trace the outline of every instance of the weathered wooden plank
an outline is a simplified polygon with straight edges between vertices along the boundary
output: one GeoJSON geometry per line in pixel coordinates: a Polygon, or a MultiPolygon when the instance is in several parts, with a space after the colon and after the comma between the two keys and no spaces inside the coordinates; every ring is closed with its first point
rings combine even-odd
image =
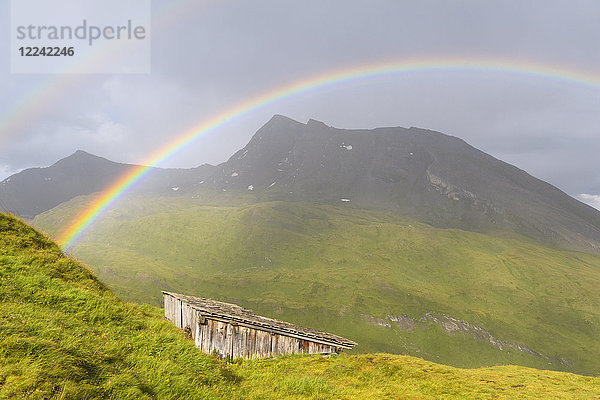
{"type": "Polygon", "coordinates": [[[203,350],[207,353],[211,353],[213,349],[213,345],[215,333],[215,329],[216,321],[209,320],[207,324],[203,326],[203,350]]]}
{"type": "Polygon", "coordinates": [[[245,351],[246,347],[247,337],[248,328],[235,325],[233,329],[234,336],[232,340],[233,342],[233,347],[232,358],[245,357],[245,351]]]}
{"type": "Polygon", "coordinates": [[[223,356],[229,359],[233,358],[233,326],[230,324],[224,324],[224,335],[225,340],[223,350],[223,356]]]}
{"type": "Polygon", "coordinates": [[[262,331],[257,331],[256,336],[256,354],[257,358],[263,358],[264,356],[264,336],[266,332],[262,331]]]}
{"type": "Polygon", "coordinates": [[[215,347],[218,352],[220,356],[223,356],[223,350],[225,346],[225,332],[226,324],[221,322],[217,322],[216,327],[216,335],[217,339],[215,342],[215,347]]]}
{"type": "Polygon", "coordinates": [[[169,295],[164,295],[165,311],[165,317],[172,322],[175,326],[181,327],[178,320],[179,315],[177,306],[182,303],[180,301],[169,295]]]}
{"type": "Polygon", "coordinates": [[[218,352],[219,346],[219,339],[220,341],[219,332],[219,322],[217,321],[212,321],[210,329],[211,339],[209,345],[210,352],[214,352],[212,351],[215,350],[218,352]]]}
{"type": "Polygon", "coordinates": [[[249,344],[250,340],[249,335],[250,337],[250,328],[244,327],[242,327],[243,331],[243,345],[244,347],[242,351],[242,357],[249,358],[250,358],[250,349],[249,344]]]}
{"type": "Polygon", "coordinates": [[[254,330],[250,328],[248,328],[246,335],[246,346],[245,353],[247,358],[252,358],[253,356],[253,340],[254,330]]]}
{"type": "Polygon", "coordinates": [[[192,329],[195,325],[197,311],[186,303],[181,303],[181,322],[182,328],[189,334],[193,336],[196,329],[192,329]]]}
{"type": "Polygon", "coordinates": [[[204,346],[207,353],[211,353],[213,349],[213,339],[215,335],[215,330],[214,332],[216,322],[212,321],[209,320],[208,324],[206,325],[205,332],[206,333],[205,338],[204,346]]]}
{"type": "Polygon", "coordinates": [[[249,357],[252,358],[257,358],[256,346],[256,342],[257,330],[250,330],[249,339],[249,343],[248,341],[249,347],[249,357]]]}
{"type": "Polygon", "coordinates": [[[279,337],[280,335],[274,333],[270,333],[269,350],[269,357],[272,357],[277,354],[273,351],[275,346],[274,345],[279,339],[279,337]]]}
{"type": "Polygon", "coordinates": [[[231,341],[232,344],[231,349],[231,359],[235,359],[239,351],[240,345],[240,331],[239,326],[235,325],[232,325],[231,330],[232,334],[231,341]]]}
{"type": "Polygon", "coordinates": [[[268,332],[263,332],[262,345],[261,344],[262,350],[262,358],[266,358],[271,356],[270,349],[271,338],[271,334],[268,332]]]}
{"type": "Polygon", "coordinates": [[[183,328],[182,308],[183,302],[181,301],[177,301],[176,304],[176,315],[175,317],[177,321],[177,325],[179,328],[183,328]]]}
{"type": "Polygon", "coordinates": [[[214,321],[212,325],[212,335],[213,335],[211,343],[211,352],[215,349],[218,353],[221,346],[221,336],[219,330],[219,326],[220,322],[216,321],[214,321]]]}

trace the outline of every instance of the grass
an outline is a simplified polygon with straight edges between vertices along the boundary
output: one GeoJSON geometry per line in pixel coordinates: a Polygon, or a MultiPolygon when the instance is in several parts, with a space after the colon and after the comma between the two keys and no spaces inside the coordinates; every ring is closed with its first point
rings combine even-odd
{"type": "MultiPolygon", "coordinates": [[[[119,297],[131,301],[160,305],[160,290],[164,289],[238,303],[262,314],[345,336],[358,342],[357,352],[385,352],[411,355],[437,362],[465,368],[512,364],[596,375],[600,367],[600,259],[587,254],[550,249],[518,235],[488,235],[452,229],[437,229],[391,213],[320,204],[273,201],[253,202],[251,198],[238,199],[213,195],[213,197],[131,197],[110,210],[73,250],[119,297]],[[529,347],[547,358],[508,348],[500,349],[468,333],[449,334],[438,324],[417,323],[417,329],[406,331],[392,323],[388,317],[410,316],[416,322],[428,312],[448,315],[485,329],[497,339],[529,347]],[[374,325],[377,319],[390,326],[374,325]]],[[[90,199],[84,196],[37,217],[34,224],[53,235],[90,199]]]]}
{"type": "Polygon", "coordinates": [[[43,236],[14,218],[0,214],[0,398],[26,397],[31,398],[116,398],[125,399],[162,398],[203,398],[213,394],[211,387],[227,381],[231,376],[226,366],[196,351],[193,345],[182,339],[182,335],[162,319],[160,310],[147,306],[139,306],[121,302],[95,278],[89,270],[71,259],[64,257],[58,247],[43,236]]]}
{"type": "Polygon", "coordinates": [[[324,399],[444,399],[600,399],[600,389],[597,378],[511,366],[475,369],[461,369],[440,365],[409,356],[395,356],[387,354],[369,354],[365,355],[344,355],[329,358],[317,357],[283,357],[276,359],[245,361],[236,369],[242,379],[240,384],[242,391],[247,391],[249,399],[294,399],[299,398],[324,399]]]}
{"type": "Polygon", "coordinates": [[[229,363],[198,352],[183,333],[164,320],[161,308],[125,303],[118,299],[83,265],[63,255],[53,242],[15,218],[0,213],[0,398],[61,399],[371,399],[563,399],[600,398],[600,378],[510,366],[468,370],[444,366],[413,357],[384,354],[325,356],[287,356],[264,360],[238,360],[229,363]]]}

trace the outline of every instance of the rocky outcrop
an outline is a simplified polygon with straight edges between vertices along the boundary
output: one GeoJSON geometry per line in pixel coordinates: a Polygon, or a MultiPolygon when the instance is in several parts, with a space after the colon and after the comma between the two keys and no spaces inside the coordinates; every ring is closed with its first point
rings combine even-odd
{"type": "Polygon", "coordinates": [[[476,340],[482,340],[488,343],[495,348],[501,351],[508,351],[513,350],[529,354],[543,359],[556,365],[565,364],[570,364],[569,360],[560,359],[556,359],[535,351],[529,346],[499,339],[490,334],[487,330],[483,328],[462,320],[443,314],[439,314],[431,312],[427,312],[422,318],[415,319],[405,314],[399,316],[387,315],[386,319],[379,318],[366,314],[361,314],[367,323],[388,328],[395,327],[407,332],[412,332],[418,329],[425,329],[431,326],[436,326],[442,329],[446,333],[450,335],[461,334],[469,336],[476,340]]]}

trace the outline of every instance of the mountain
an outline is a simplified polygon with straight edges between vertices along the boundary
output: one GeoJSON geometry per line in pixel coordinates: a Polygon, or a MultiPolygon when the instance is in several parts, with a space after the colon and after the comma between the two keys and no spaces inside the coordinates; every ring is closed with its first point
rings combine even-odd
{"type": "MultiPolygon", "coordinates": [[[[136,165],[118,163],[78,150],[72,155],[57,162],[50,167],[42,168],[31,168],[11,176],[0,183],[0,207],[2,211],[9,212],[24,218],[32,219],[37,215],[77,196],[95,193],[107,188],[121,176],[136,165]]],[[[136,189],[140,191],[166,193],[176,191],[180,188],[193,186],[210,175],[214,167],[206,164],[193,169],[164,169],[154,168],[148,179],[144,180],[136,189]]]]}
{"type": "Polygon", "coordinates": [[[183,333],[164,319],[162,309],[125,303],[119,300],[80,263],[63,255],[57,245],[16,218],[0,213],[0,394],[0,398],[67,399],[224,399],[376,399],[395,398],[444,399],[512,398],[535,399],[557,398],[566,399],[593,398],[600,390],[600,379],[564,373],[509,366],[470,370],[457,369],[411,357],[385,354],[343,355],[330,357],[314,356],[291,356],[266,360],[238,360],[230,362],[200,353],[183,333]]]}
{"type": "Polygon", "coordinates": [[[256,133],[247,145],[218,167],[209,182],[215,189],[261,192],[274,192],[284,194],[283,199],[310,201],[346,202],[365,207],[395,210],[437,227],[457,228],[475,231],[511,231],[520,233],[547,244],[600,254],[600,212],[574,199],[555,187],[477,149],[458,138],[419,128],[380,128],[369,130],[355,130],[337,129],[313,120],[303,124],[277,114],[256,133]]]}
{"type": "MultiPolygon", "coordinates": [[[[237,152],[227,161],[217,166],[205,165],[192,169],[155,169],[137,187],[136,191],[178,195],[193,191],[235,191],[294,201],[316,201],[336,204],[347,203],[362,207],[395,211],[440,228],[456,228],[479,232],[509,231],[522,234],[547,245],[600,254],[600,212],[521,170],[475,148],[458,138],[423,129],[394,127],[365,130],[336,129],[313,119],[304,124],[276,114],[272,119],[259,129],[246,146],[237,152]]],[[[90,194],[104,189],[133,166],[114,162],[79,151],[47,168],[33,168],[12,176],[0,183],[0,207],[24,218],[31,218],[77,196],[90,194]]]]}

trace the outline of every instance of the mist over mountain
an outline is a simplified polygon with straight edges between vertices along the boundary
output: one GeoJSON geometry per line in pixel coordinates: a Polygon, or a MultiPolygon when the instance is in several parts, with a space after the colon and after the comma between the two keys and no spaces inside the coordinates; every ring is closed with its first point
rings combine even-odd
{"type": "MultiPolygon", "coordinates": [[[[390,210],[414,217],[433,226],[485,232],[494,231],[508,231],[521,233],[546,244],[595,253],[600,252],[600,212],[569,196],[557,188],[530,175],[471,146],[461,139],[425,129],[393,127],[359,130],[336,129],[313,119],[304,124],[280,115],[276,115],[259,129],[246,146],[234,154],[228,161],[216,166],[205,165],[192,169],[154,169],[135,190],[177,195],[199,190],[240,191],[249,194],[278,196],[284,200],[314,201],[390,210]]],[[[33,168],[12,176],[0,184],[0,207],[26,218],[31,218],[77,196],[102,191],[132,166],[114,162],[80,151],[47,168],[33,168]]]]}

